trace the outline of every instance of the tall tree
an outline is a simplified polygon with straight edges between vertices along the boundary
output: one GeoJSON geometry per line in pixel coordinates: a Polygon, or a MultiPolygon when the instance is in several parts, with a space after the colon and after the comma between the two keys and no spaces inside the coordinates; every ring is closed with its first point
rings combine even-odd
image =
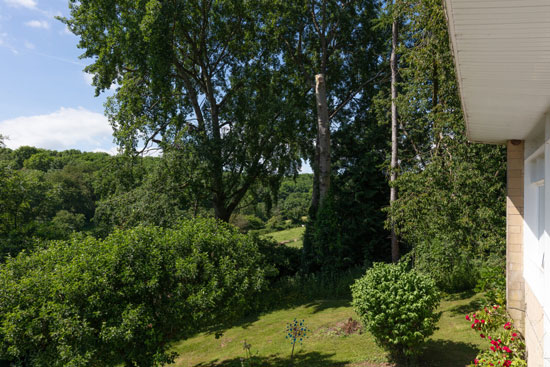
{"type": "Polygon", "coordinates": [[[398,119],[400,134],[398,133],[400,173],[395,183],[400,195],[392,206],[391,217],[395,222],[395,229],[401,240],[401,250],[410,250],[416,266],[432,274],[441,286],[449,290],[457,290],[469,287],[476,278],[475,271],[485,264],[488,258],[502,259],[504,239],[505,157],[503,147],[475,144],[467,141],[443,6],[439,0],[415,0],[406,3],[400,10],[401,22],[399,53],[399,94],[397,98],[398,119]]]}
{"type": "Polygon", "coordinates": [[[265,22],[270,33],[274,34],[279,42],[285,62],[293,72],[295,83],[305,88],[305,96],[310,98],[310,124],[315,119],[316,123],[311,125],[315,142],[311,157],[314,174],[314,183],[311,214],[315,215],[320,203],[328,194],[331,184],[331,126],[338,125],[343,121],[350,118],[350,104],[364,89],[368,85],[372,88],[376,75],[376,55],[372,55],[373,45],[376,41],[373,37],[372,22],[377,16],[377,2],[370,0],[307,0],[291,1],[277,0],[268,2],[270,11],[265,22]],[[371,73],[364,73],[363,68],[371,73]]]}
{"type": "Polygon", "coordinates": [[[297,171],[299,164],[298,147],[294,138],[300,127],[298,123],[300,110],[294,107],[300,93],[290,86],[288,75],[270,41],[270,35],[264,32],[257,21],[263,5],[260,1],[212,0],[177,0],[168,2],[157,0],[118,3],[108,0],[70,0],[70,17],[63,19],[73,33],[80,37],[79,47],[85,50],[83,57],[95,59],[85,70],[93,75],[97,94],[117,82],[117,92],[108,102],[107,113],[115,131],[115,138],[127,151],[140,152],[155,143],[163,150],[182,150],[192,157],[196,168],[190,179],[204,183],[200,191],[208,191],[217,217],[227,221],[250,187],[257,181],[270,181],[273,177],[297,171]]]}
{"type": "MultiPolygon", "coordinates": [[[[398,127],[397,96],[398,59],[397,52],[399,35],[398,30],[399,25],[397,7],[393,6],[392,9],[392,44],[390,60],[391,74],[391,155],[390,178],[390,207],[394,204],[397,198],[397,190],[395,183],[397,178],[398,162],[398,143],[397,139],[398,127]]],[[[392,262],[398,262],[400,255],[398,239],[395,230],[395,225],[392,212],[390,210],[391,234],[391,250],[392,262]]]]}
{"type": "Polygon", "coordinates": [[[380,30],[373,29],[374,20],[379,16],[379,2],[370,0],[309,0],[289,1],[277,0],[269,2],[269,16],[264,22],[269,30],[278,39],[284,62],[289,66],[297,86],[303,88],[308,107],[307,121],[310,131],[305,149],[310,158],[314,174],[311,209],[304,242],[304,268],[309,271],[326,270],[350,266],[365,259],[367,238],[360,241],[344,232],[352,227],[357,228],[366,223],[364,215],[378,204],[369,206],[363,193],[377,186],[378,175],[364,177],[370,182],[360,186],[356,175],[361,169],[354,164],[376,161],[374,144],[369,145],[364,137],[373,135],[369,130],[375,121],[367,116],[356,117],[371,109],[371,98],[376,92],[379,81],[381,43],[380,30]],[[352,226],[342,225],[337,218],[344,213],[346,206],[356,204],[358,216],[351,221],[352,226]],[[357,144],[361,149],[346,149],[338,144],[357,144]],[[332,182],[347,187],[335,188],[332,182]],[[339,170],[333,171],[333,166],[339,170]]]}

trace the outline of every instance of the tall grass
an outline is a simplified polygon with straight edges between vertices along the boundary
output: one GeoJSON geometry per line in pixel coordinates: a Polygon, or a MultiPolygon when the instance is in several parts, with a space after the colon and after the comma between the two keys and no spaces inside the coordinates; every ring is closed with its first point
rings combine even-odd
{"type": "Polygon", "coordinates": [[[360,278],[365,272],[364,268],[357,267],[341,272],[336,272],[308,274],[299,274],[292,276],[282,278],[276,281],[265,291],[260,296],[256,311],[267,311],[275,309],[294,306],[318,300],[351,300],[351,294],[350,287],[356,279],[360,278]]]}

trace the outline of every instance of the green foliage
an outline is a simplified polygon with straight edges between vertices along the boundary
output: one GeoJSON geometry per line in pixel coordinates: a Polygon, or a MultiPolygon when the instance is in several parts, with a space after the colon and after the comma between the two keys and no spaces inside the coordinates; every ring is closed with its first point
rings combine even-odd
{"type": "Polygon", "coordinates": [[[299,272],[301,263],[300,261],[301,250],[296,248],[278,244],[272,240],[268,239],[262,239],[256,235],[253,235],[256,243],[258,243],[259,249],[263,256],[263,261],[266,268],[273,267],[277,270],[270,277],[272,281],[284,277],[293,276],[299,272]]]}
{"type": "Polygon", "coordinates": [[[72,233],[82,230],[86,222],[84,214],[77,214],[64,210],[59,210],[56,214],[50,221],[41,225],[37,231],[38,237],[46,239],[68,239],[72,233]]]}
{"type": "MultiPolygon", "coordinates": [[[[331,192],[325,199],[312,220],[307,223],[304,239],[304,271],[328,271],[340,270],[356,266],[368,265],[375,261],[385,261],[389,256],[389,243],[384,226],[385,217],[381,209],[387,205],[388,190],[384,175],[380,171],[379,166],[383,161],[383,156],[377,151],[368,151],[368,139],[355,132],[342,130],[334,139],[351,141],[345,149],[340,143],[335,155],[339,160],[333,165],[338,168],[339,174],[333,177],[331,192]]],[[[360,131],[373,137],[381,132],[373,126],[368,127],[363,126],[360,131]]]]}
{"type": "Polygon", "coordinates": [[[472,322],[471,328],[478,332],[481,338],[487,341],[486,349],[480,352],[474,361],[470,366],[474,366],[487,367],[491,366],[518,367],[527,367],[524,341],[518,330],[513,327],[512,321],[504,309],[498,305],[492,305],[486,307],[482,310],[466,315],[466,320],[472,322]]]}
{"type": "Polygon", "coordinates": [[[168,342],[177,338],[186,338],[209,326],[219,326],[233,320],[249,308],[250,297],[262,288],[263,278],[258,247],[252,238],[240,234],[234,228],[214,220],[183,221],[176,229],[163,229],[156,227],[139,227],[126,231],[116,231],[104,240],[77,236],[66,242],[60,241],[29,254],[23,253],[0,266],[0,359],[12,360],[16,365],[39,366],[155,366],[171,361],[174,356],[167,352],[168,342]]]}
{"type": "Polygon", "coordinates": [[[440,289],[450,293],[463,291],[473,289],[476,285],[482,260],[469,255],[451,240],[445,240],[445,232],[416,244],[408,255],[413,261],[414,267],[419,271],[428,275],[435,280],[436,284],[440,289]]]}
{"type": "MultiPolygon", "coordinates": [[[[484,263],[491,256],[503,258],[505,238],[505,148],[501,146],[476,144],[468,141],[465,129],[443,3],[437,0],[416,0],[408,2],[396,2],[397,6],[388,9],[393,11],[387,19],[391,21],[395,15],[400,21],[399,60],[399,77],[397,106],[399,118],[399,176],[396,183],[398,199],[387,212],[395,223],[403,253],[414,249],[415,265],[432,274],[438,274],[438,284],[446,288],[448,280],[455,289],[471,287],[475,284],[467,279],[476,279],[476,271],[467,270],[480,268],[471,259],[484,263]]],[[[375,102],[379,121],[389,121],[390,102],[389,86],[384,86],[375,102]]],[[[389,28],[390,24],[381,22],[389,28]]]]}
{"type": "Polygon", "coordinates": [[[279,215],[274,215],[267,221],[265,226],[267,230],[272,232],[275,231],[279,231],[291,228],[293,224],[283,219],[283,217],[279,215]]]}
{"type": "Polygon", "coordinates": [[[485,292],[485,296],[489,304],[506,305],[506,275],[505,266],[496,264],[487,264],[480,269],[480,270],[475,289],[476,292],[485,292]]]}
{"type": "Polygon", "coordinates": [[[32,169],[39,170],[45,172],[49,170],[53,166],[54,159],[49,152],[40,152],[35,154],[34,154],[27,159],[23,162],[23,167],[27,169],[32,169]]]}
{"type": "Polygon", "coordinates": [[[440,316],[435,310],[439,305],[441,296],[432,279],[413,270],[408,270],[407,263],[390,264],[375,263],[352,287],[353,300],[352,305],[368,331],[372,333],[378,343],[396,358],[416,356],[420,353],[420,347],[427,337],[433,334],[436,329],[436,324],[440,316]]]}
{"type": "Polygon", "coordinates": [[[304,268],[307,272],[328,271],[340,270],[347,267],[352,264],[352,259],[346,257],[340,239],[340,230],[341,220],[335,210],[334,197],[330,192],[322,202],[315,219],[312,225],[307,226],[304,235],[304,245],[303,260],[304,268]]]}
{"type": "Polygon", "coordinates": [[[249,215],[235,214],[231,216],[230,223],[237,227],[243,232],[253,231],[257,231],[263,229],[265,225],[263,221],[259,218],[254,215],[249,215]]]}

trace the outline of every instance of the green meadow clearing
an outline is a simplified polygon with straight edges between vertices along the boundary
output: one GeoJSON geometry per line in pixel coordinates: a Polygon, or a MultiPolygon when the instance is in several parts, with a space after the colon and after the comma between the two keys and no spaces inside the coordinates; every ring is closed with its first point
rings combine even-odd
{"type": "Polygon", "coordinates": [[[262,237],[268,238],[270,237],[278,243],[289,241],[285,245],[296,248],[302,248],[303,244],[303,235],[306,227],[296,227],[290,229],[274,232],[268,233],[262,237]]]}

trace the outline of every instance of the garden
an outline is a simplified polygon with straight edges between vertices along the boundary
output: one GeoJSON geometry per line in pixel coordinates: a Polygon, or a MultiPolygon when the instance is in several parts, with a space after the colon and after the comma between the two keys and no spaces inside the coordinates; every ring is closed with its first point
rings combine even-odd
{"type": "Polygon", "coordinates": [[[142,367],[363,366],[367,367],[422,366],[525,366],[524,342],[505,312],[505,147],[470,143],[466,137],[444,10],[440,0],[388,1],[362,0],[145,1],[69,0],[69,16],[57,18],[78,38],[96,94],[109,93],[104,109],[120,154],[52,150],[28,146],[9,149],[0,134],[0,365],[19,367],[142,367]]]}

